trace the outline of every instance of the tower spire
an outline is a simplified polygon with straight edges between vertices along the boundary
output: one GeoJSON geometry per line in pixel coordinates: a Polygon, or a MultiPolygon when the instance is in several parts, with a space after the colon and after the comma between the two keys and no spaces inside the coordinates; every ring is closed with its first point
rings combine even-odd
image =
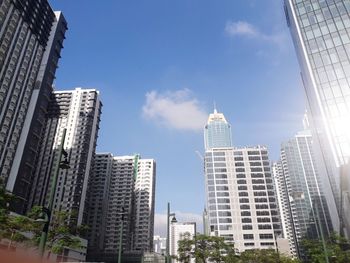
{"type": "Polygon", "coordinates": [[[214,101],[214,114],[217,114],[216,101],[214,101]]]}

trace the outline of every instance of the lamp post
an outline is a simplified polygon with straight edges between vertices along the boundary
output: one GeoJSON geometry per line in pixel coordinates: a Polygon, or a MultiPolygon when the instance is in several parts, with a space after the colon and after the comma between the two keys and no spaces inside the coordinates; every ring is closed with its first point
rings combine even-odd
{"type": "Polygon", "coordinates": [[[39,253],[40,257],[43,257],[45,251],[45,247],[47,239],[50,222],[51,220],[52,210],[54,202],[54,198],[56,190],[59,173],[60,169],[68,169],[70,168],[68,160],[68,153],[63,149],[64,145],[66,133],[66,129],[63,129],[62,135],[61,142],[58,149],[58,160],[55,165],[53,173],[53,177],[52,182],[49,199],[48,206],[47,208],[45,207],[42,208],[42,213],[43,211],[45,217],[44,220],[45,223],[42,232],[40,239],[39,248],[39,253]],[[64,160],[62,160],[62,155],[64,156],[64,160]]]}
{"type": "Polygon", "coordinates": [[[119,238],[118,255],[118,263],[121,263],[122,248],[123,234],[123,226],[124,222],[125,210],[124,206],[122,207],[121,218],[120,231],[119,238]]]}
{"type": "Polygon", "coordinates": [[[167,208],[167,234],[166,251],[166,263],[171,263],[170,254],[170,217],[173,216],[173,218],[171,222],[173,223],[177,222],[175,217],[175,213],[170,213],[170,204],[168,201],[167,208]]]}

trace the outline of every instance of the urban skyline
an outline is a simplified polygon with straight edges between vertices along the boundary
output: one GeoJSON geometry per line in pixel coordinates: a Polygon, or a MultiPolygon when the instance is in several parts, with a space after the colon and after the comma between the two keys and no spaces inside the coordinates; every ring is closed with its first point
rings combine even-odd
{"type": "MultiPolygon", "coordinates": [[[[84,23],[76,17],[76,11],[81,8],[77,2],[51,1],[53,8],[64,11],[65,16],[69,18],[69,29],[60,67],[55,84],[56,90],[77,86],[99,88],[104,105],[100,133],[97,148],[99,152],[114,152],[119,155],[137,153],[155,158],[158,164],[158,176],[156,193],[157,199],[170,201],[174,209],[188,221],[201,220],[201,215],[204,204],[204,186],[201,161],[195,152],[203,152],[203,127],[216,100],[217,110],[224,113],[233,128],[232,141],[238,146],[247,146],[261,144],[268,146],[273,161],[279,157],[280,142],[287,139],[303,127],[300,122],[305,110],[304,96],[299,75],[299,70],[285,20],[282,3],[267,0],[263,5],[258,1],[225,1],[215,7],[208,2],[200,2],[201,9],[196,11],[182,2],[170,9],[158,1],[149,6],[144,2],[134,7],[138,14],[134,21],[131,7],[122,3],[106,2],[106,10],[101,10],[92,3],[83,7],[87,16],[95,13],[116,11],[119,16],[115,21],[106,15],[111,24],[100,24],[104,19],[99,20],[95,26],[88,21],[84,23]],[[88,49],[95,50],[98,46],[100,56],[91,52],[91,58],[99,65],[105,65],[103,72],[95,66],[85,62],[84,54],[89,53],[88,49]],[[137,34],[133,31],[126,31],[122,24],[114,24],[118,21],[126,21],[132,27],[142,24],[141,35],[137,34]],[[158,36],[172,39],[158,54],[153,46],[157,47],[158,36]],[[166,12],[150,24],[140,22],[157,10],[166,12]],[[235,33],[235,26],[244,28],[248,25],[254,31],[251,35],[247,32],[235,33]],[[149,61],[155,68],[146,72],[137,69],[148,66],[141,61],[149,61]],[[197,61],[184,59],[189,55],[187,49],[198,50],[194,55],[197,61]],[[209,45],[201,46],[190,33],[195,33],[209,45]],[[205,27],[199,25],[194,18],[199,19],[204,15],[211,17],[211,20],[203,20],[205,27]],[[174,158],[182,162],[182,168],[172,167],[174,158]],[[185,14],[184,21],[180,20],[172,15],[173,9],[178,15],[185,14]],[[90,39],[91,34],[109,40],[103,42],[105,46],[96,38],[90,39]],[[181,32],[185,32],[187,41],[176,38],[181,32]],[[162,25],[162,19],[171,28],[173,35],[162,25]],[[244,102],[252,99],[255,104],[245,107],[244,102]],[[109,34],[108,32],[121,32],[125,40],[118,38],[119,34],[109,34]],[[146,41],[144,46],[139,46],[139,52],[134,53],[135,49],[142,41],[146,41]],[[177,190],[183,188],[183,194],[175,198],[177,190]],[[185,109],[193,115],[183,115],[180,109],[185,109]],[[96,29],[98,25],[104,28],[103,35],[96,29]],[[115,123],[115,112],[122,112],[115,123]],[[271,59],[266,59],[264,52],[271,55],[271,59]],[[182,179],[190,183],[185,185],[181,184],[182,179]],[[130,63],[123,63],[128,55],[130,63]],[[254,71],[254,78],[247,78],[243,76],[250,76],[254,71]],[[262,109],[266,110],[264,115],[258,114],[262,109]],[[120,140],[112,139],[116,136],[126,139],[120,140]],[[125,41],[130,41],[131,45],[125,45],[125,41]],[[123,129],[116,123],[123,123],[123,129]],[[170,15],[174,20],[166,19],[170,15]],[[206,35],[214,37],[208,40],[206,35]],[[172,55],[172,50],[176,50],[176,54],[172,55]],[[282,42],[277,44],[277,37],[282,42]],[[157,7],[153,12],[151,6],[157,7]],[[129,78],[133,74],[139,76],[129,78]],[[146,56],[148,51],[152,56],[146,56]],[[278,105],[280,110],[274,110],[278,105]],[[82,41],[85,45],[78,45],[82,41]],[[115,25],[114,29],[108,26],[115,25]],[[173,150],[168,152],[170,146],[173,150]]],[[[165,217],[166,203],[156,202],[156,232],[161,231],[165,236],[165,217]]]]}
{"type": "Polygon", "coordinates": [[[157,0],[149,6],[145,0],[136,5],[107,0],[102,9],[97,3],[82,6],[77,2],[39,0],[5,0],[0,3],[0,68],[0,171],[3,218],[0,245],[16,249],[24,245],[23,241],[13,242],[14,233],[22,235],[24,224],[8,235],[12,218],[28,219],[28,229],[39,242],[36,255],[64,260],[86,260],[111,262],[164,260],[171,263],[178,241],[186,237],[185,229],[191,231],[188,250],[197,249],[196,232],[204,231],[206,242],[226,242],[218,251],[226,250],[222,262],[238,256],[243,260],[254,248],[264,253],[270,248],[281,257],[297,257],[304,263],[313,257],[304,238],[317,240],[327,263],[334,257],[326,248],[331,243],[338,246],[331,232],[350,237],[350,218],[348,214],[350,203],[350,128],[347,124],[350,118],[350,0],[301,0],[265,1],[251,0],[234,3],[226,0],[216,6],[207,0],[197,9],[196,1],[188,3],[184,0],[166,5],[161,0],[157,0]],[[165,256],[154,253],[154,240],[159,250],[167,233],[165,256]],[[68,229],[55,238],[51,232],[61,230],[60,223],[68,229]],[[93,14],[98,19],[81,21],[80,13],[86,16],[93,14]],[[61,253],[54,247],[62,243],[61,253]],[[68,47],[66,37],[73,40],[68,47]]]}

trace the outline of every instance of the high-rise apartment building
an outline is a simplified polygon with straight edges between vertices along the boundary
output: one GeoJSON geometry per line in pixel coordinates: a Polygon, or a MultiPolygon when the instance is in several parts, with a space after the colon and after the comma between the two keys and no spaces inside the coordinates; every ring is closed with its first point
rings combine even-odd
{"type": "Polygon", "coordinates": [[[216,148],[206,151],[205,158],[205,166],[207,206],[209,215],[210,233],[212,235],[224,237],[228,242],[234,242],[235,246],[240,252],[250,249],[258,249],[275,248],[275,237],[279,235],[281,230],[276,196],[267,149],[261,146],[256,147],[240,148],[216,148]]]}
{"type": "Polygon", "coordinates": [[[283,169],[281,161],[273,163],[272,169],[275,182],[276,191],[280,216],[282,232],[282,237],[288,241],[289,247],[289,254],[293,257],[298,257],[296,244],[295,237],[295,233],[293,225],[292,211],[289,202],[290,202],[286,185],[286,181],[284,177],[283,169]]]}
{"type": "Polygon", "coordinates": [[[328,181],[331,191],[326,193],[332,215],[332,219],[335,230],[345,231],[350,237],[350,220],[343,210],[350,205],[349,195],[342,195],[339,167],[347,163],[350,157],[350,45],[350,0],[285,0],[285,6],[287,19],[295,45],[308,102],[310,116],[311,116],[314,140],[318,143],[320,150],[320,158],[327,165],[323,175],[328,181]]]}
{"type": "Polygon", "coordinates": [[[290,247],[297,252],[298,256],[303,256],[301,241],[306,238],[311,239],[325,239],[333,230],[327,203],[324,196],[322,184],[318,171],[313,146],[313,139],[309,130],[304,130],[288,141],[282,144],[281,151],[281,161],[275,165],[274,173],[277,184],[279,204],[280,204],[280,212],[282,219],[283,233],[290,242],[290,247]]]}
{"type": "Polygon", "coordinates": [[[222,147],[232,147],[231,128],[230,124],[226,121],[225,117],[222,113],[218,113],[216,109],[214,109],[214,113],[210,114],[206,125],[204,131],[204,137],[205,149],[208,149],[222,147]]]}
{"type": "Polygon", "coordinates": [[[95,151],[98,134],[100,118],[102,104],[99,97],[99,92],[94,89],[86,89],[76,88],[75,90],[65,91],[57,91],[52,94],[48,110],[48,118],[43,136],[41,142],[41,146],[34,176],[33,187],[30,198],[30,202],[31,206],[36,205],[47,206],[53,177],[53,168],[58,159],[58,147],[61,141],[63,130],[66,129],[66,135],[64,145],[65,150],[69,156],[70,169],[60,169],[55,193],[53,210],[70,212],[71,216],[70,219],[72,224],[80,225],[86,221],[86,199],[88,183],[90,172],[93,165],[95,151]]]}
{"type": "Polygon", "coordinates": [[[89,213],[88,224],[90,228],[88,236],[89,241],[88,254],[88,260],[99,260],[112,261],[116,258],[119,245],[122,221],[123,219],[122,247],[124,252],[140,253],[153,251],[154,206],[155,196],[155,184],[156,168],[154,159],[141,159],[139,155],[131,156],[114,156],[108,153],[106,154],[96,154],[95,165],[90,177],[88,202],[89,204],[89,213]]]}
{"type": "MultiPolygon", "coordinates": [[[[181,240],[185,239],[193,239],[196,233],[196,223],[194,222],[171,222],[170,229],[170,246],[169,251],[171,256],[175,256],[175,257],[179,256],[178,253],[179,244],[177,243],[181,240]]],[[[191,258],[189,262],[194,263],[195,262],[195,258],[191,258]]],[[[172,261],[176,263],[180,262],[181,261],[175,260],[172,261]]]]}
{"type": "Polygon", "coordinates": [[[33,178],[33,169],[43,127],[45,123],[45,116],[54,78],[67,25],[62,13],[58,12],[54,13],[46,0],[33,1],[29,0],[18,1],[10,0],[0,1],[0,176],[6,185],[6,189],[11,192],[17,197],[11,208],[19,213],[24,213],[26,208],[33,178]]]}

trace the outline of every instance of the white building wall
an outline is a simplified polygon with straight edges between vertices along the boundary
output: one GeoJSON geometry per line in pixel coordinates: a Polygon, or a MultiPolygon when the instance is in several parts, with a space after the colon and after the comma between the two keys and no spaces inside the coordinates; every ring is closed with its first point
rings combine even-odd
{"type": "Polygon", "coordinates": [[[281,233],[280,221],[278,213],[277,202],[276,196],[267,149],[261,146],[256,147],[238,148],[215,148],[211,150],[207,150],[205,156],[205,169],[206,185],[207,207],[209,215],[209,224],[211,235],[224,237],[227,242],[233,242],[237,250],[241,252],[250,249],[254,249],[275,248],[275,234],[281,233]]]}
{"type": "MultiPolygon", "coordinates": [[[[181,223],[177,222],[175,223],[171,223],[170,228],[170,246],[169,251],[171,256],[178,256],[178,242],[183,239],[188,235],[191,240],[194,236],[196,231],[196,224],[191,222],[192,223],[181,223]]],[[[195,258],[191,258],[191,263],[195,262],[195,258]]],[[[176,263],[181,261],[175,260],[172,261],[176,263]]]]}

